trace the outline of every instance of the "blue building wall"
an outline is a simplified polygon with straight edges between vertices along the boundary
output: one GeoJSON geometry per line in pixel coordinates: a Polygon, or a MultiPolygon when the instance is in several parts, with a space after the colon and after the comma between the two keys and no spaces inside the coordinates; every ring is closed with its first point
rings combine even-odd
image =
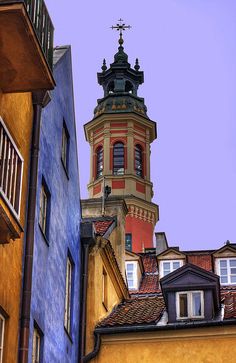
{"type": "Polygon", "coordinates": [[[79,229],[81,216],[80,211],[80,203],[79,180],[77,158],[77,148],[75,124],[72,76],[71,53],[70,47],[57,47],[54,53],[54,75],[57,86],[51,94],[52,100],[43,111],[41,123],[40,146],[35,231],[32,292],[29,351],[28,361],[32,363],[33,329],[36,323],[43,333],[43,354],[41,361],[45,363],[73,363],[78,361],[79,331],[80,267],[80,246],[79,229]],[[66,275],[66,265],[68,252],[74,262],[73,277],[72,332],[70,338],[64,328],[65,293],[66,275]],[[39,225],[40,193],[43,178],[50,193],[50,216],[48,226],[47,240],[43,234],[39,225]],[[68,176],[65,171],[61,158],[63,121],[65,122],[70,138],[69,145],[68,176]]]}

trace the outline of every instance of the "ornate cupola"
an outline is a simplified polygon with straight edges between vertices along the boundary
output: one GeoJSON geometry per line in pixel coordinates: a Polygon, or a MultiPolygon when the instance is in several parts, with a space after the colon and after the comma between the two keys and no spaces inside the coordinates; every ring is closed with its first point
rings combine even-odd
{"type": "Polygon", "coordinates": [[[133,69],[128,61],[128,57],[124,50],[122,32],[129,27],[121,22],[112,28],[120,31],[118,52],[114,55],[114,62],[107,68],[105,59],[102,65],[102,71],[97,74],[98,82],[103,88],[104,94],[103,98],[97,100],[97,105],[94,111],[94,116],[92,120],[84,125],[86,138],[91,147],[91,170],[88,188],[90,198],[102,198],[105,185],[111,187],[111,195],[124,196],[129,211],[126,220],[126,231],[127,247],[136,252],[140,252],[145,248],[153,247],[153,234],[155,225],[158,220],[158,206],[151,202],[153,195],[153,187],[150,177],[150,145],[156,138],[156,123],[149,119],[143,97],[138,97],[138,88],[144,81],[144,75],[140,68],[137,58],[133,69]]]}

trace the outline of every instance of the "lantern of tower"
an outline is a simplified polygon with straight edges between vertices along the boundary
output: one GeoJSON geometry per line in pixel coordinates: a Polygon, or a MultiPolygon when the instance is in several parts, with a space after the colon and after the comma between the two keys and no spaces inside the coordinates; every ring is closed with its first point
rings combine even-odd
{"type": "Polygon", "coordinates": [[[150,145],[156,138],[156,123],[149,119],[143,97],[138,97],[138,87],[145,81],[137,58],[133,69],[129,63],[127,54],[124,52],[122,32],[120,34],[118,51],[114,57],[114,61],[108,69],[104,59],[101,71],[97,74],[98,82],[103,88],[103,98],[97,100],[97,105],[94,111],[94,116],[92,120],[84,125],[86,138],[91,147],[90,170],[90,178],[88,189],[90,198],[102,198],[105,185],[111,187],[111,195],[123,196],[128,208],[125,226],[127,248],[137,252],[142,252],[144,248],[153,247],[153,237],[155,224],[158,220],[158,206],[152,202],[153,192],[153,185],[150,179],[150,145]]]}

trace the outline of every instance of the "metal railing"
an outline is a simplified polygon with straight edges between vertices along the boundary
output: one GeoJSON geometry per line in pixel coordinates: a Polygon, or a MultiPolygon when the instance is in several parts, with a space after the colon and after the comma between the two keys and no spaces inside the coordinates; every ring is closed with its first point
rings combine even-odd
{"type": "Polygon", "coordinates": [[[24,0],[27,10],[32,22],[42,48],[51,70],[53,65],[53,40],[54,28],[47,9],[44,0],[24,0]]]}
{"type": "Polygon", "coordinates": [[[48,64],[52,70],[53,64],[53,46],[54,28],[46,6],[44,0],[0,0],[0,5],[3,4],[25,3],[26,8],[35,30],[36,34],[48,63],[48,64]]]}
{"type": "Polygon", "coordinates": [[[22,186],[23,166],[23,159],[18,150],[17,147],[5,125],[1,117],[0,118],[0,192],[8,205],[13,211],[19,219],[20,211],[21,190],[22,186]]]}

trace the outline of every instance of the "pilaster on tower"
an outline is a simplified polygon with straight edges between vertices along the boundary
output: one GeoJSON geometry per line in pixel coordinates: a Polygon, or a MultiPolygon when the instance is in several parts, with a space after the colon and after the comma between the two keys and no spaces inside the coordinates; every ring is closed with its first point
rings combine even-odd
{"type": "Polygon", "coordinates": [[[102,198],[105,177],[105,184],[111,187],[111,194],[124,197],[128,210],[125,227],[127,248],[139,253],[145,248],[153,247],[153,237],[155,225],[159,218],[158,206],[152,202],[153,192],[153,185],[150,179],[150,145],[156,138],[156,123],[149,119],[144,99],[138,96],[138,88],[144,81],[143,71],[141,71],[137,58],[133,69],[128,61],[128,57],[124,50],[122,32],[120,31],[118,52],[114,55],[114,61],[108,69],[104,59],[102,66],[102,71],[97,74],[98,82],[103,88],[104,96],[97,100],[97,105],[94,111],[94,116],[92,120],[84,125],[86,138],[91,147],[90,170],[90,178],[88,189],[90,198],[102,198]]]}

